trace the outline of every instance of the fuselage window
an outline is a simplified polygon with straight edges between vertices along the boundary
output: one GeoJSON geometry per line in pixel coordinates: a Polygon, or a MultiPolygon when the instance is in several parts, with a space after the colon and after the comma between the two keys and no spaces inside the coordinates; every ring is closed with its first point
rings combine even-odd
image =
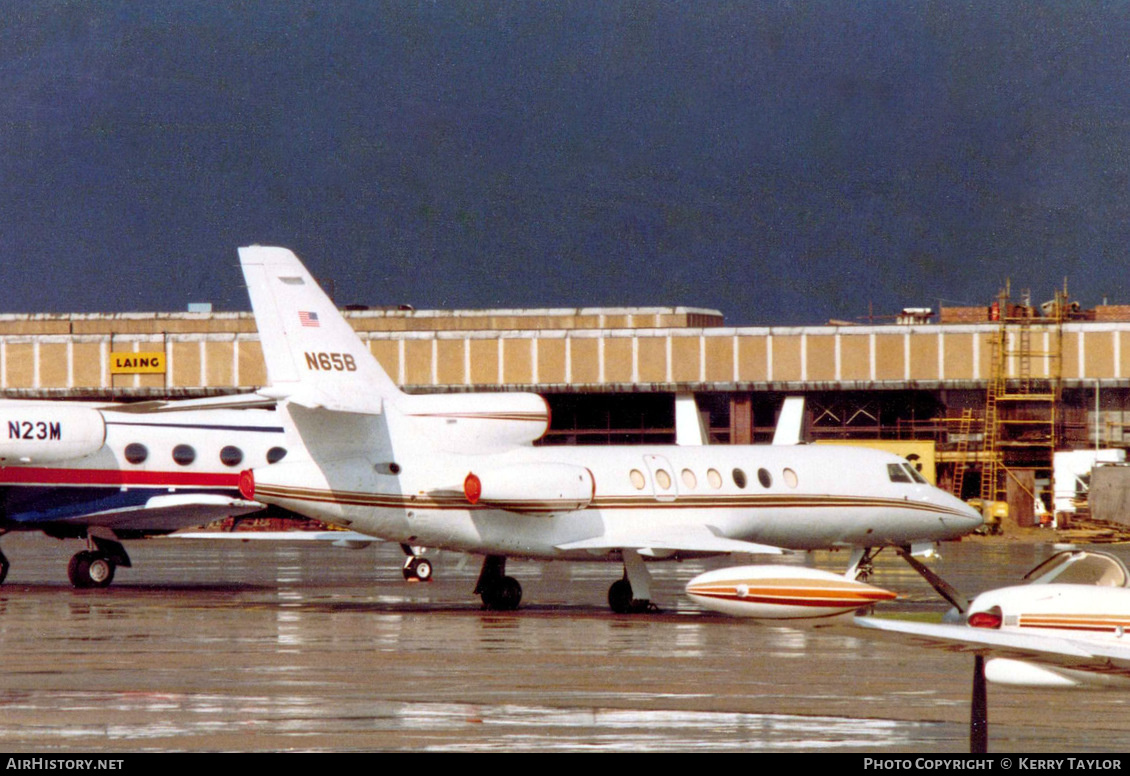
{"type": "Polygon", "coordinates": [[[287,449],[280,447],[273,447],[268,450],[266,458],[268,464],[274,464],[283,459],[287,454],[287,449]]]}
{"type": "Polygon", "coordinates": [[[785,468],[782,473],[784,481],[789,488],[796,488],[798,485],[798,477],[795,471],[790,468],[785,468]]]}
{"type": "Polygon", "coordinates": [[[192,464],[196,456],[196,451],[191,445],[181,444],[174,447],[172,454],[173,459],[178,465],[185,466],[192,464]]]}
{"type": "Polygon", "coordinates": [[[684,485],[689,489],[693,489],[697,487],[697,478],[693,471],[689,469],[683,469],[681,474],[684,485]]]}
{"type": "Polygon", "coordinates": [[[219,455],[222,463],[227,466],[232,467],[239,465],[243,459],[243,453],[241,449],[235,446],[228,446],[222,448],[219,455]]]}
{"type": "Polygon", "coordinates": [[[732,475],[734,482],[739,488],[744,489],[747,484],[747,479],[744,471],[738,468],[732,470],[732,475]]]}
{"type": "Polygon", "coordinates": [[[763,468],[758,469],[758,479],[761,485],[765,488],[771,487],[772,483],[772,478],[769,472],[763,468]]]}
{"type": "Polygon", "coordinates": [[[920,484],[929,484],[922,474],[915,468],[913,464],[907,463],[903,464],[903,466],[910,475],[912,479],[920,484]]]}
{"type": "Polygon", "coordinates": [[[889,478],[892,482],[901,483],[914,483],[910,476],[900,464],[887,464],[889,478]]]}
{"type": "Polygon", "coordinates": [[[707,473],[707,478],[712,488],[717,489],[721,489],[723,482],[722,476],[716,469],[710,468],[707,473]]]}
{"type": "Polygon", "coordinates": [[[148,458],[148,450],[145,445],[138,443],[132,443],[127,445],[124,451],[124,456],[129,463],[136,465],[143,463],[148,458]]]}
{"type": "Polygon", "coordinates": [[[655,472],[655,479],[657,484],[664,490],[670,489],[672,482],[671,476],[665,469],[657,469],[655,472]]]}
{"type": "Polygon", "coordinates": [[[638,490],[642,490],[645,488],[646,482],[644,475],[638,469],[632,469],[630,473],[631,484],[638,490]]]}

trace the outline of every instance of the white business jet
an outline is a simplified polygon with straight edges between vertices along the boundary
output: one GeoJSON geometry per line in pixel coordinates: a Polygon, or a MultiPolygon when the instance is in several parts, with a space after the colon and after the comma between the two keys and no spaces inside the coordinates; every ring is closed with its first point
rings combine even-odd
{"type": "MultiPolygon", "coordinates": [[[[264,511],[263,505],[242,499],[238,491],[239,472],[248,465],[267,465],[286,456],[284,429],[273,411],[262,408],[274,403],[261,397],[243,396],[131,404],[0,400],[0,533],[38,531],[60,539],[85,539],[87,546],[71,557],[67,573],[75,588],[104,587],[112,583],[117,568],[132,566],[122,540],[167,534],[218,519],[264,511]]],[[[7,557],[0,551],[0,583],[10,569],[7,557]]]]}
{"type": "Polygon", "coordinates": [[[284,248],[253,246],[239,249],[271,384],[259,393],[279,400],[278,416],[287,430],[289,456],[278,464],[248,468],[241,475],[241,492],[246,499],[273,505],[389,541],[485,555],[475,592],[489,609],[514,609],[522,598],[520,583],[505,574],[506,558],[622,562],[625,574],[608,590],[611,609],[622,614],[650,609],[650,577],[645,560],[844,547],[862,550],[957,538],[981,525],[981,516],[958,499],[930,485],[902,458],[881,451],[828,446],[664,446],[538,447],[532,444],[546,432],[550,418],[545,401],[534,393],[504,393],[409,395],[399,390],[295,255],[284,248]]]}

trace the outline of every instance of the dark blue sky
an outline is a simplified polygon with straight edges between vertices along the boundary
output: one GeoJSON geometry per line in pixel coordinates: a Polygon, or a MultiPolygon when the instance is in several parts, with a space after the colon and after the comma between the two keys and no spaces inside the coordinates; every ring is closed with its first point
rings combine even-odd
{"type": "Polygon", "coordinates": [[[1130,6],[1124,2],[487,2],[0,2],[0,312],[179,310],[189,301],[211,301],[220,309],[248,309],[234,248],[254,242],[292,246],[320,278],[333,279],[338,303],[412,304],[419,308],[687,304],[721,309],[731,324],[817,323],[919,305],[988,303],[1006,278],[1044,300],[1065,278],[1082,304],[1130,303],[1126,276],[1130,226],[1130,6]]]}

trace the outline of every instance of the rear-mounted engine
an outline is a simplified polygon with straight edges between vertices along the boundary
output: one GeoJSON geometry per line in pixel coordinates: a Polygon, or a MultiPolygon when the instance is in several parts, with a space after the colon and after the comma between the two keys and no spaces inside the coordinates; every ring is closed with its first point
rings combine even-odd
{"type": "Polygon", "coordinates": [[[7,465],[52,463],[85,457],[95,453],[102,448],[106,435],[105,421],[100,411],[91,407],[40,402],[35,404],[5,403],[0,409],[0,461],[7,465]]]}
{"type": "Polygon", "coordinates": [[[519,513],[551,513],[573,511],[585,508],[592,502],[595,492],[595,482],[590,469],[570,464],[546,463],[542,464],[518,464],[468,474],[464,482],[464,493],[469,503],[488,505],[519,513]]]}

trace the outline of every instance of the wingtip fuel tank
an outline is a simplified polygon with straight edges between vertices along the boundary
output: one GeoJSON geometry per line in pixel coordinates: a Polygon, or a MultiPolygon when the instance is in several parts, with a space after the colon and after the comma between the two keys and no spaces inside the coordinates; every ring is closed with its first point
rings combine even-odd
{"type": "Polygon", "coordinates": [[[822,618],[845,614],[880,601],[892,600],[897,597],[895,593],[830,572],[812,568],[777,565],[754,565],[713,570],[695,577],[686,586],[687,595],[705,608],[734,616],[776,620],[822,618]]]}

